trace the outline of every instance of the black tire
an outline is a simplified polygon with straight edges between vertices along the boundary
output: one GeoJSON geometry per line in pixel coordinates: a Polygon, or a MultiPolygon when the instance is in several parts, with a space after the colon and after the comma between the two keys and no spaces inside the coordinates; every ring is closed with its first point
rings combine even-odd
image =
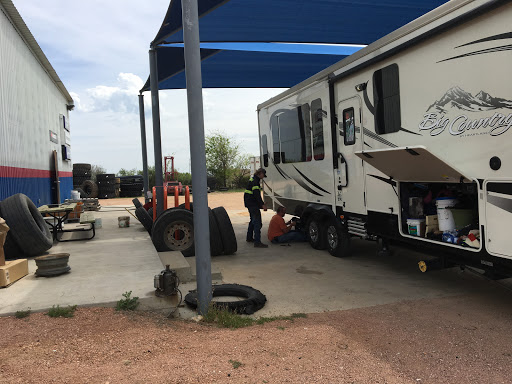
{"type": "MultiPolygon", "coordinates": [[[[10,259],[23,258],[24,256],[23,252],[17,243],[12,235],[11,231],[8,231],[7,234],[3,248],[4,254],[6,259],[10,259]]],[[[2,212],[1,209],[1,201],[0,203],[0,217],[3,218],[2,212]]]]}
{"type": "Polygon", "coordinates": [[[223,246],[220,233],[220,230],[214,215],[212,209],[208,208],[209,221],[210,239],[210,250],[211,256],[217,256],[222,254],[223,250],[223,246]]]}
{"type": "Polygon", "coordinates": [[[113,183],[115,179],[115,174],[97,174],[96,177],[97,182],[103,181],[112,180],[113,183]]]}
{"type": "Polygon", "coordinates": [[[141,206],[142,207],[137,207],[135,211],[135,215],[137,218],[148,232],[151,236],[152,232],[153,222],[152,216],[150,216],[146,210],[141,206]]]}
{"type": "Polygon", "coordinates": [[[86,197],[92,198],[96,198],[98,197],[99,189],[97,184],[91,180],[87,180],[82,183],[81,188],[82,189],[83,189],[86,194],[85,198],[86,197]]]}
{"type": "Polygon", "coordinates": [[[335,219],[331,219],[328,223],[326,227],[327,241],[327,248],[330,254],[336,257],[345,257],[350,255],[351,249],[350,243],[351,241],[350,235],[346,229],[335,219]]]}
{"type": "Polygon", "coordinates": [[[91,171],[91,164],[81,163],[77,163],[73,164],[73,171],[77,170],[90,171],[91,171]]]}
{"type": "Polygon", "coordinates": [[[136,208],[143,207],[142,203],[139,200],[139,199],[134,198],[132,201],[134,205],[136,208]]]}
{"type": "Polygon", "coordinates": [[[20,194],[16,194],[2,201],[2,213],[7,224],[10,228],[10,232],[18,245],[25,254],[29,256],[34,256],[39,255],[52,247],[53,243],[53,239],[48,226],[32,201],[26,195],[20,194]]]}
{"type": "MultiPolygon", "coordinates": [[[[179,205],[178,208],[186,209],[185,204],[186,203],[183,203],[179,205]]],[[[190,211],[193,212],[193,202],[190,202],[190,211]]]]}
{"type": "Polygon", "coordinates": [[[81,198],[86,198],[90,197],[82,188],[78,187],[74,189],[78,192],[79,192],[81,198]]]}
{"type": "Polygon", "coordinates": [[[181,251],[185,257],[193,256],[195,252],[194,239],[193,214],[188,210],[177,208],[172,208],[163,212],[154,223],[152,231],[152,240],[156,250],[160,252],[165,251],[181,251]]]}
{"type": "Polygon", "coordinates": [[[221,240],[223,245],[223,253],[227,255],[236,253],[237,249],[237,242],[233,227],[229,217],[224,207],[223,206],[215,208],[212,210],[218,226],[221,240]]]}
{"type": "Polygon", "coordinates": [[[326,224],[324,220],[320,216],[316,215],[312,215],[307,221],[306,230],[306,235],[308,240],[310,244],[314,249],[323,250],[327,248],[327,237],[326,224]]]}
{"type": "Polygon", "coordinates": [[[147,210],[147,211],[149,215],[152,219],[153,221],[153,209],[152,207],[147,210]]]}
{"type": "MultiPolygon", "coordinates": [[[[224,284],[220,285],[212,285],[212,297],[235,296],[246,298],[244,300],[236,301],[210,301],[216,308],[226,309],[239,314],[245,314],[250,315],[262,308],[266,302],[266,297],[260,291],[248,286],[235,284],[224,284]]],[[[196,308],[198,304],[198,295],[196,289],[188,293],[185,297],[185,302],[193,308],[196,308]]]]}

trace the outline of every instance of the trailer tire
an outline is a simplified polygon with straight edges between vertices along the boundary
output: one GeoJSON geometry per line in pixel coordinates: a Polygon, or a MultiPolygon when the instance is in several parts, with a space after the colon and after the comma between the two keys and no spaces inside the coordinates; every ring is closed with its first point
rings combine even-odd
{"type": "Polygon", "coordinates": [[[223,250],[223,246],[221,237],[220,233],[220,229],[218,225],[214,215],[212,209],[208,208],[209,221],[210,241],[210,250],[211,256],[217,256],[222,254],[223,250]]]}
{"type": "Polygon", "coordinates": [[[328,223],[326,227],[327,241],[327,248],[329,252],[332,256],[339,257],[346,257],[350,255],[351,249],[351,240],[350,235],[346,229],[335,219],[331,219],[328,223]]]}
{"type": "Polygon", "coordinates": [[[97,198],[98,196],[99,190],[98,186],[94,181],[90,180],[85,180],[81,185],[81,189],[85,192],[86,196],[85,197],[93,198],[97,198]]]}
{"type": "Polygon", "coordinates": [[[2,201],[2,212],[7,223],[10,228],[10,232],[22,251],[29,256],[36,256],[51,248],[53,244],[53,238],[48,226],[42,216],[32,201],[25,194],[16,194],[2,201]]]}
{"type": "Polygon", "coordinates": [[[306,231],[307,238],[312,248],[319,250],[323,250],[327,248],[327,231],[325,221],[321,219],[321,216],[317,215],[313,215],[307,220],[306,231]]]}
{"type": "Polygon", "coordinates": [[[152,240],[156,250],[160,252],[167,251],[181,251],[185,257],[193,256],[195,252],[194,238],[193,215],[190,211],[178,208],[172,208],[163,212],[158,218],[153,225],[152,234],[152,240]]]}
{"type": "MultiPolygon", "coordinates": [[[[248,286],[236,284],[224,284],[220,285],[212,285],[212,297],[235,296],[246,298],[244,300],[234,301],[211,301],[212,305],[220,309],[226,309],[239,314],[245,314],[250,315],[262,308],[266,302],[266,297],[260,291],[248,286]]],[[[193,308],[196,308],[198,304],[198,297],[197,290],[191,290],[185,297],[185,302],[193,308]]]]}
{"type": "Polygon", "coordinates": [[[236,253],[237,249],[237,242],[235,233],[231,222],[229,216],[223,206],[212,209],[213,213],[219,229],[221,241],[222,241],[224,254],[228,255],[236,253]]]}
{"type": "Polygon", "coordinates": [[[153,224],[153,220],[152,218],[145,209],[141,206],[142,207],[137,207],[135,210],[135,215],[137,218],[148,232],[151,236],[153,224]]]}

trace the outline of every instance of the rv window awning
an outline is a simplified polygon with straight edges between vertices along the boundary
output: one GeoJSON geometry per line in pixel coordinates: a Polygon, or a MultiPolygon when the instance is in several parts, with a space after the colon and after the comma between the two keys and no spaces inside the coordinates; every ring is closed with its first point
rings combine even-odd
{"type": "Polygon", "coordinates": [[[388,176],[394,180],[404,182],[458,182],[469,181],[471,179],[435,155],[430,152],[423,146],[414,146],[410,147],[401,147],[388,149],[365,151],[358,151],[354,153],[363,160],[388,176]]]}

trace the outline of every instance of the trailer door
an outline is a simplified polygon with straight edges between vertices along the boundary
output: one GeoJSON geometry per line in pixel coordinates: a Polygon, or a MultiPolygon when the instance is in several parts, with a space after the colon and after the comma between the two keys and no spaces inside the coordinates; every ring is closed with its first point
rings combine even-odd
{"type": "Polygon", "coordinates": [[[337,113],[338,119],[338,166],[335,177],[335,185],[337,196],[336,206],[342,206],[345,211],[353,213],[366,214],[364,162],[354,154],[357,151],[361,151],[363,147],[363,139],[361,126],[362,116],[361,100],[359,96],[355,96],[338,103],[337,113]]]}

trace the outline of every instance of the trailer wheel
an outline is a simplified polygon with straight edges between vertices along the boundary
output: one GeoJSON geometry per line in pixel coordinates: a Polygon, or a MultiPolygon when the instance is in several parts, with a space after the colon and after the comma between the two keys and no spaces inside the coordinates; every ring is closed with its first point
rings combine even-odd
{"type": "Polygon", "coordinates": [[[190,211],[178,208],[171,208],[162,213],[154,223],[152,231],[152,240],[156,250],[160,252],[165,251],[181,251],[185,257],[193,256],[195,252],[194,241],[193,215],[190,211]]]}
{"type": "Polygon", "coordinates": [[[233,254],[237,252],[237,242],[235,233],[231,222],[229,216],[223,206],[215,208],[212,210],[218,226],[220,232],[220,236],[223,246],[223,250],[224,254],[228,255],[233,254]]]}
{"type": "Polygon", "coordinates": [[[25,194],[16,194],[2,201],[2,213],[7,224],[10,228],[9,232],[24,253],[29,256],[36,256],[51,248],[53,244],[53,238],[48,227],[41,214],[31,200],[25,194]]]}
{"type": "Polygon", "coordinates": [[[326,227],[324,221],[322,221],[320,216],[316,215],[312,215],[307,221],[306,230],[307,238],[311,246],[315,249],[322,250],[327,248],[327,243],[326,238],[327,232],[326,227]]]}
{"type": "Polygon", "coordinates": [[[148,232],[151,236],[152,231],[153,223],[152,215],[151,217],[146,210],[141,206],[142,207],[137,207],[135,210],[135,215],[137,218],[148,232]]]}
{"type": "Polygon", "coordinates": [[[331,219],[326,227],[327,241],[327,248],[330,254],[336,257],[345,257],[350,255],[350,236],[347,230],[338,223],[335,219],[331,219]]]}

